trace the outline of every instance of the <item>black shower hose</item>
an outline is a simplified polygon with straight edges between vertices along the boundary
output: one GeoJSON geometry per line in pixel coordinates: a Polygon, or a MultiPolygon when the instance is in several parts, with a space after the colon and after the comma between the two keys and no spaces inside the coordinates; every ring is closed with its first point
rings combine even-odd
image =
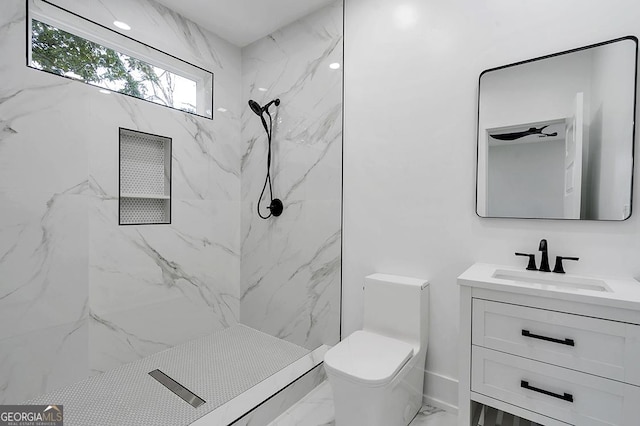
{"type": "Polygon", "coordinates": [[[260,203],[262,199],[268,183],[269,189],[269,194],[271,202],[270,205],[273,201],[273,197],[270,171],[271,165],[271,153],[272,131],[273,124],[272,122],[272,118],[268,111],[265,111],[269,118],[269,125],[268,127],[266,121],[263,116],[260,117],[266,133],[268,141],[267,169],[265,181],[260,195],[258,199],[257,206],[257,210],[258,216],[262,219],[269,219],[272,215],[271,211],[267,216],[263,216],[260,211],[260,203]]]}

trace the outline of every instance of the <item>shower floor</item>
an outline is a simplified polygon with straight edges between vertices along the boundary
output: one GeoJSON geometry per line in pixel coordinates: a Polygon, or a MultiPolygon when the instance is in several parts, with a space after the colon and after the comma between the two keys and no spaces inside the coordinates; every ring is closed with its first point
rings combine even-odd
{"type": "Polygon", "coordinates": [[[64,405],[64,420],[66,426],[108,425],[175,425],[187,425],[224,404],[309,353],[309,350],[242,325],[236,325],[207,336],[169,349],[38,397],[27,403],[44,405],[55,404],[64,405]],[[158,382],[147,373],[158,369],[207,402],[195,409],[158,382]]]}

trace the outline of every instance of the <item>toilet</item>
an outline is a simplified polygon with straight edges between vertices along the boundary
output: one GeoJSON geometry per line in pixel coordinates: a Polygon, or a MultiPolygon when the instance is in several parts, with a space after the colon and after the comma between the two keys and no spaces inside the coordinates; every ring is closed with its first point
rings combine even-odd
{"type": "Polygon", "coordinates": [[[385,274],[373,274],[365,278],[364,289],[364,314],[363,329],[353,333],[325,353],[324,360],[325,371],[334,394],[335,426],[407,426],[421,407],[423,390],[426,354],[428,343],[428,281],[419,279],[385,274]]]}

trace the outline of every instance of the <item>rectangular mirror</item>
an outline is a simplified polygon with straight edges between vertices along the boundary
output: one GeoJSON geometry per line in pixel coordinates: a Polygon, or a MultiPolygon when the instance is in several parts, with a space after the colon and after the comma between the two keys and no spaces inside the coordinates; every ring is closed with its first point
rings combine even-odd
{"type": "Polygon", "coordinates": [[[626,220],[631,213],[635,104],[638,41],[636,37],[630,36],[565,52],[487,70],[481,73],[479,81],[477,182],[476,213],[482,217],[602,220],[626,220]]]}

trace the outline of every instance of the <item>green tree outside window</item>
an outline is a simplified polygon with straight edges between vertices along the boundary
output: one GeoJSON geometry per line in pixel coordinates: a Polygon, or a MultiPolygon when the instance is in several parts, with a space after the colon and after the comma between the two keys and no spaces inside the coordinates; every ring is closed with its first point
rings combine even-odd
{"type": "Polygon", "coordinates": [[[32,20],[32,66],[55,74],[76,78],[84,82],[150,101],[193,113],[197,111],[194,104],[182,102],[180,108],[174,105],[177,75],[135,58],[36,20],[32,20]]]}

